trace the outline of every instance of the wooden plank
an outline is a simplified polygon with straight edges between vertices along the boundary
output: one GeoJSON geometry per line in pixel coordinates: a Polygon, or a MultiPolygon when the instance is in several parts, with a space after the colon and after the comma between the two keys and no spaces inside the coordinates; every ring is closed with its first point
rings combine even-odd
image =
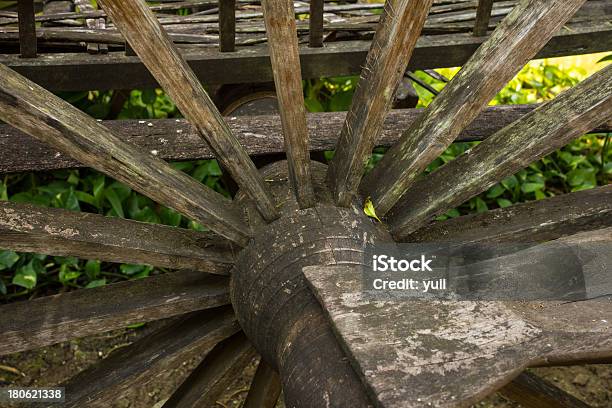
{"type": "Polygon", "coordinates": [[[289,166],[289,177],[300,208],[309,208],[315,204],[310,169],[310,160],[308,142],[308,130],[306,124],[306,113],[303,93],[294,8],[292,0],[265,0],[262,4],[274,79],[283,130],[285,149],[289,166]]]}
{"type": "Polygon", "coordinates": [[[19,34],[20,56],[23,58],[35,58],[37,55],[37,46],[35,22],[34,7],[34,0],[20,0],[18,3],[18,16],[19,34]]]}
{"type": "Polygon", "coordinates": [[[581,0],[530,0],[522,1],[498,26],[494,32],[470,59],[462,69],[426,109],[426,113],[406,131],[399,142],[387,152],[377,167],[363,179],[361,189],[365,197],[370,195],[378,215],[383,216],[390,210],[431,161],[440,155],[457,136],[487,105],[495,95],[549,40],[553,35],[585,1],[581,0]]]}
{"type": "Polygon", "coordinates": [[[324,21],[323,17],[324,11],[324,0],[311,0],[309,6],[309,47],[323,47],[323,29],[324,21]]]}
{"type": "MultiPolygon", "coordinates": [[[[158,157],[168,160],[194,160],[214,158],[214,154],[199,136],[196,129],[184,120],[161,119],[148,121],[138,120],[111,120],[101,122],[121,139],[138,147],[142,150],[157,153],[158,157]]],[[[0,125],[0,173],[84,167],[79,162],[9,125],[0,125]]],[[[262,115],[260,116],[233,116],[226,119],[233,132],[251,156],[284,153],[284,146],[280,118],[275,115],[262,115]]],[[[455,141],[481,141],[518,119],[539,105],[527,105],[495,106],[486,108],[458,137],[455,141]]],[[[310,137],[310,150],[316,152],[333,150],[337,143],[338,136],[345,120],[346,113],[342,112],[307,114],[307,121],[310,137]]],[[[423,109],[390,110],[375,146],[389,147],[399,139],[403,131],[412,124],[423,109]]],[[[595,128],[593,132],[612,132],[612,120],[595,128]]]]}
{"type": "Polygon", "coordinates": [[[117,350],[108,357],[91,367],[84,370],[61,385],[66,387],[66,401],[63,405],[68,408],[79,408],[83,407],[104,408],[112,405],[121,395],[135,386],[144,387],[160,373],[177,368],[186,360],[207,354],[216,344],[237,332],[239,327],[230,307],[191,314],[170,324],[124,348],[117,350]]]}
{"type": "MultiPolygon", "coordinates": [[[[377,404],[388,408],[433,406],[438,407],[470,406],[508,382],[528,366],[581,360],[585,358],[609,358],[612,354],[611,322],[601,316],[612,316],[612,303],[609,296],[598,299],[571,301],[506,301],[432,300],[379,297],[374,302],[363,287],[363,269],[359,266],[313,267],[304,268],[305,275],[333,325],[335,333],[357,373],[367,386],[368,392],[377,404]]],[[[603,233],[585,233],[559,244],[589,245],[590,239],[602,240],[608,247],[588,261],[610,263],[612,228],[603,233]]],[[[523,274],[528,286],[530,269],[525,264],[527,254],[522,251],[507,259],[517,264],[516,272],[523,274]]],[[[609,278],[604,268],[598,272],[609,278]]]]}
{"type": "Polygon", "coordinates": [[[426,177],[418,181],[409,188],[403,200],[388,213],[392,234],[399,239],[416,230],[435,215],[440,214],[485,190],[499,181],[568,143],[573,139],[582,135],[590,128],[608,119],[612,110],[612,67],[606,67],[584,81],[510,125],[501,130],[487,140],[426,177]]]}
{"type": "Polygon", "coordinates": [[[231,52],[235,51],[236,28],[235,17],[236,0],[219,0],[219,34],[220,52],[231,52]]]}
{"type": "Polygon", "coordinates": [[[228,278],[191,271],[180,271],[127,282],[116,283],[96,288],[78,290],[28,301],[11,303],[0,306],[0,313],[11,318],[1,320],[0,325],[3,335],[0,344],[0,355],[8,354],[49,345],[75,338],[96,334],[136,323],[161,319],[199,310],[212,308],[229,303],[228,278]]]}
{"type": "Polygon", "coordinates": [[[0,201],[0,247],[20,252],[32,252],[60,256],[74,256],[86,259],[94,259],[111,262],[146,264],[175,269],[193,269],[210,273],[227,275],[233,262],[232,249],[228,242],[216,235],[177,228],[86,213],[40,207],[32,205],[0,201]]]}
{"type": "Polygon", "coordinates": [[[491,17],[491,13],[493,5],[493,0],[479,0],[478,3],[476,18],[474,28],[474,36],[483,36],[487,34],[489,23],[491,17]]]}
{"type": "Polygon", "coordinates": [[[173,394],[163,406],[163,408],[185,408],[214,406],[216,402],[226,391],[228,387],[235,381],[237,376],[242,374],[246,366],[252,361],[256,354],[255,350],[243,333],[239,332],[226,340],[216,345],[206,356],[202,362],[189,376],[173,394]]]}
{"type": "MultiPolygon", "coordinates": [[[[91,12],[95,10],[90,0],[74,0],[74,4],[79,10],[79,12],[91,12]]],[[[97,54],[100,50],[99,45],[95,43],[86,43],[87,53],[97,54]]],[[[95,29],[97,25],[97,19],[89,18],[85,20],[85,24],[87,28],[91,29],[95,29]]]]}
{"type": "Polygon", "coordinates": [[[482,213],[469,215],[430,224],[407,236],[403,242],[420,242],[441,241],[471,243],[488,243],[519,242],[532,243],[545,241],[580,232],[612,226],[612,184],[587,190],[556,196],[548,199],[519,204],[482,213]]]}
{"type": "Polygon", "coordinates": [[[44,142],[52,145],[65,154],[108,175],[159,202],[174,209],[238,244],[243,245],[249,240],[238,209],[233,206],[231,201],[183,173],[173,168],[152,154],[142,152],[117,137],[101,124],[68,103],[0,64],[0,119],[44,142]]]}
{"type": "MultiPolygon", "coordinates": [[[[160,86],[139,58],[126,56],[121,52],[110,52],[106,55],[89,56],[82,53],[60,53],[40,54],[36,60],[21,59],[11,54],[0,54],[0,62],[10,67],[47,88],[60,91],[148,88],[160,86]]],[[[273,78],[267,46],[237,48],[236,53],[220,53],[217,49],[186,48],[181,52],[196,74],[199,80],[207,84],[270,82],[273,78]]],[[[303,79],[360,74],[370,45],[370,41],[341,41],[327,44],[320,48],[305,47],[300,49],[303,79]]],[[[424,36],[419,39],[408,68],[412,70],[434,68],[463,66],[485,38],[475,37],[470,33],[453,34],[424,36]]],[[[612,29],[606,21],[561,28],[535,58],[543,58],[609,51],[612,47],[612,29]]]]}
{"type": "Polygon", "coordinates": [[[384,10],[359,80],[358,86],[353,97],[351,106],[341,132],[334,157],[328,169],[328,178],[336,203],[341,206],[348,206],[356,195],[358,186],[377,138],[383,126],[384,120],[395,98],[395,91],[403,76],[431,5],[431,1],[390,0],[385,3],[384,10]]]}
{"type": "Polygon", "coordinates": [[[263,360],[261,360],[252,381],[247,395],[242,408],[274,408],[276,405],[281,392],[282,391],[281,386],[280,379],[277,372],[268,364],[263,360]]]}
{"type": "Polygon", "coordinates": [[[499,391],[503,396],[517,402],[524,408],[589,408],[589,405],[580,400],[551,383],[530,372],[523,372],[501,389],[499,391]]]}
{"type": "Polygon", "coordinates": [[[105,0],[99,3],[149,70],[168,94],[184,116],[195,126],[214,152],[222,167],[228,171],[239,186],[248,193],[256,203],[261,214],[268,221],[275,219],[278,215],[271,196],[262,178],[246,152],[239,143],[193,72],[179,53],[152,12],[143,1],[127,2],[119,0],[105,0]]]}

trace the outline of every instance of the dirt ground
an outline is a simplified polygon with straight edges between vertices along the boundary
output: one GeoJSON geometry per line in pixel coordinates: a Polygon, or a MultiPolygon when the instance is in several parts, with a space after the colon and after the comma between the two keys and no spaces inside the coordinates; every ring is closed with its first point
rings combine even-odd
{"type": "MultiPolygon", "coordinates": [[[[105,357],[114,350],[124,347],[155,329],[161,322],[146,324],[143,328],[119,330],[101,335],[75,340],[35,350],[0,358],[0,387],[13,385],[28,386],[41,386],[58,384],[81,370],[105,357]]],[[[536,372],[575,396],[595,407],[612,408],[612,365],[584,366],[534,369],[536,372]]],[[[199,362],[201,358],[193,358],[175,369],[164,373],[149,384],[147,388],[136,387],[127,395],[117,399],[111,408],[159,408],[172,392],[199,362]]],[[[241,406],[257,364],[255,359],[227,390],[223,398],[218,401],[215,408],[236,408],[241,406]]],[[[497,394],[479,403],[474,407],[501,408],[517,408],[518,404],[507,401],[497,394]]],[[[280,401],[276,408],[284,408],[284,404],[280,401]]]]}

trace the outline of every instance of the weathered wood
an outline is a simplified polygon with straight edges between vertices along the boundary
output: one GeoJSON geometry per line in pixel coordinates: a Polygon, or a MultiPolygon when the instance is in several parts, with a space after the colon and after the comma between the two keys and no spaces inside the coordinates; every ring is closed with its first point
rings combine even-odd
{"type": "Polygon", "coordinates": [[[32,252],[60,256],[74,256],[86,259],[95,259],[112,262],[131,263],[139,263],[175,269],[193,269],[210,273],[227,275],[233,262],[232,248],[224,239],[216,235],[177,228],[85,213],[0,201],[0,248],[23,252],[32,252]]]}
{"type": "Polygon", "coordinates": [[[383,216],[392,208],[426,166],[448,147],[464,127],[468,125],[496,94],[549,40],[554,32],[562,26],[585,1],[581,0],[524,0],[499,24],[494,32],[470,59],[470,60],[427,108],[425,113],[404,134],[399,142],[387,152],[376,168],[363,179],[361,190],[365,196],[371,196],[378,215],[383,216]]]}
{"type": "Polygon", "coordinates": [[[18,0],[18,7],[19,38],[20,52],[20,56],[23,58],[35,58],[37,54],[37,47],[36,34],[34,10],[34,0],[18,0]]]}
{"type": "Polygon", "coordinates": [[[245,368],[257,354],[243,332],[239,332],[214,347],[206,356],[200,364],[178,388],[163,406],[163,408],[185,408],[214,406],[216,402],[224,393],[229,385],[235,381],[237,375],[242,374],[245,368]]]}
{"type": "Polygon", "coordinates": [[[483,36],[487,33],[493,5],[493,0],[479,0],[474,28],[474,36],[483,36]]]}
{"type": "Polygon", "coordinates": [[[324,11],[324,0],[310,0],[309,9],[309,47],[323,47],[323,29],[324,21],[323,17],[324,11]]]}
{"type": "Polygon", "coordinates": [[[487,189],[497,182],[566,144],[586,131],[609,118],[612,111],[612,67],[607,67],[510,125],[501,130],[487,140],[426,177],[418,181],[409,188],[401,202],[388,213],[392,233],[397,239],[401,239],[427,222],[432,216],[442,213],[487,189]]]}
{"type": "MultiPolygon", "coordinates": [[[[74,5],[78,8],[80,12],[90,12],[95,10],[90,0],[74,0],[74,5]]],[[[99,45],[95,43],[87,43],[86,45],[88,53],[97,54],[100,50],[99,45]]],[[[85,19],[85,24],[87,28],[92,29],[96,28],[97,24],[97,19],[87,18],[89,19],[85,19]]]]}
{"type": "Polygon", "coordinates": [[[373,148],[395,96],[395,91],[405,71],[431,5],[431,0],[416,1],[406,0],[387,0],[379,26],[371,45],[352,103],[341,132],[334,157],[328,169],[329,182],[337,204],[341,206],[348,206],[356,194],[358,186],[373,148]]]}
{"type": "Polygon", "coordinates": [[[54,146],[64,153],[111,176],[160,203],[168,206],[203,224],[223,236],[241,245],[245,245],[248,240],[239,212],[228,199],[150,154],[141,152],[135,147],[121,140],[102,125],[84,113],[37,85],[0,64],[0,119],[14,126],[44,142],[54,146]]]}
{"type": "Polygon", "coordinates": [[[263,360],[261,360],[252,381],[247,395],[242,408],[273,408],[275,407],[281,392],[281,383],[277,372],[263,360]]]}
{"type": "Polygon", "coordinates": [[[214,308],[229,303],[228,278],[191,271],[180,271],[127,282],[116,283],[101,287],[89,289],[83,289],[57,295],[38,298],[34,300],[11,303],[0,306],[1,316],[11,316],[0,320],[0,328],[3,334],[0,343],[0,355],[4,355],[49,345],[76,338],[100,333],[132,324],[156,320],[204,309],[214,308]]]}
{"type": "Polygon", "coordinates": [[[73,377],[61,386],[66,386],[66,398],[65,407],[76,408],[86,407],[97,408],[107,408],[123,394],[135,386],[144,387],[160,373],[177,368],[187,359],[206,355],[216,344],[237,332],[239,328],[230,307],[191,314],[175,322],[168,325],[128,346],[114,352],[110,356],[73,377]]]}
{"type": "Polygon", "coordinates": [[[482,213],[469,215],[430,224],[405,237],[402,242],[419,242],[442,241],[468,243],[491,243],[514,242],[535,243],[559,238],[563,236],[606,227],[612,227],[612,184],[588,190],[565,194],[542,200],[519,204],[482,213]]]}
{"type": "Polygon", "coordinates": [[[201,136],[207,141],[223,168],[228,170],[238,185],[253,197],[263,217],[269,221],[275,219],[278,215],[269,192],[265,190],[265,185],[255,166],[237,140],[193,72],[181,56],[156,18],[143,1],[129,2],[118,0],[104,0],[99,3],[136,52],[140,58],[184,115],[198,130],[201,136]]]}
{"type": "MultiPolygon", "coordinates": [[[[168,160],[189,160],[214,158],[214,154],[199,136],[196,129],[184,120],[162,119],[149,121],[137,120],[111,120],[101,122],[122,140],[137,146],[142,150],[156,153],[158,157],[168,160]]],[[[24,171],[84,167],[82,164],[47,145],[8,125],[0,125],[0,173],[24,171]]],[[[226,118],[233,132],[251,156],[284,153],[282,129],[279,116],[263,115],[261,116],[234,116],[226,118]]],[[[456,141],[477,141],[484,140],[494,133],[518,119],[539,105],[527,105],[493,106],[486,109],[457,137],[456,141]]],[[[307,121],[310,137],[310,150],[316,152],[333,150],[344,121],[346,112],[307,114],[307,121]]],[[[390,111],[376,142],[376,146],[389,147],[397,141],[403,132],[422,113],[422,109],[403,109],[390,111]]],[[[593,130],[595,132],[612,132],[612,121],[607,121],[593,130]]]]}
{"type": "Polygon", "coordinates": [[[517,402],[524,408],[589,408],[590,406],[551,383],[530,372],[523,372],[502,388],[499,391],[503,396],[517,402]]]}
{"type": "MultiPolygon", "coordinates": [[[[590,357],[606,358],[612,354],[611,322],[601,316],[612,316],[612,303],[609,296],[598,299],[565,302],[553,301],[466,301],[379,298],[373,301],[363,289],[363,269],[359,266],[314,267],[304,268],[305,275],[331,321],[337,336],[358,374],[367,386],[368,392],[382,407],[421,407],[426,406],[445,407],[468,406],[494,391],[530,365],[574,361],[590,357]]],[[[611,233],[609,228],[605,238],[609,249],[599,255],[610,257],[611,233]]],[[[523,264],[517,271],[529,278],[529,268],[523,264]]],[[[586,233],[579,239],[588,242],[592,239],[592,234],[586,233]]],[[[522,253],[512,255],[514,260],[520,259],[522,253]]]]}
{"type": "Polygon", "coordinates": [[[236,30],[235,17],[236,0],[219,0],[219,32],[220,52],[231,52],[235,51],[236,30]]]}
{"type": "Polygon", "coordinates": [[[293,0],[264,0],[262,4],[265,22],[276,92],[278,100],[287,157],[289,165],[289,177],[298,202],[301,208],[308,208],[314,205],[314,195],[311,177],[307,127],[297,38],[294,14],[293,0]]]}
{"type": "MultiPolygon", "coordinates": [[[[49,89],[58,90],[120,89],[149,88],[159,86],[138,57],[126,56],[121,52],[109,52],[108,54],[91,56],[83,53],[60,53],[42,54],[36,59],[22,59],[15,55],[7,54],[0,55],[0,63],[5,64],[49,89]]],[[[207,84],[270,82],[273,78],[267,47],[239,47],[235,53],[221,53],[215,48],[206,49],[190,47],[181,51],[197,75],[199,80],[207,84]]],[[[313,78],[349,75],[358,75],[361,71],[370,45],[370,41],[341,41],[327,44],[318,48],[305,47],[300,49],[303,78],[313,78]]],[[[412,70],[420,69],[463,66],[485,38],[475,37],[470,33],[452,34],[424,36],[419,39],[408,68],[412,70]]],[[[542,58],[609,51],[612,47],[612,29],[607,21],[563,27],[534,58],[542,58]]]]}

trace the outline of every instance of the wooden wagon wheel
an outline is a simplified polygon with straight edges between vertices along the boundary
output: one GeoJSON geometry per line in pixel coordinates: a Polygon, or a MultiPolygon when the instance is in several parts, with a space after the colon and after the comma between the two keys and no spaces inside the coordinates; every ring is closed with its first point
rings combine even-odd
{"type": "MultiPolygon", "coordinates": [[[[258,171],[152,13],[141,1],[103,0],[102,7],[183,114],[193,124],[241,189],[232,202],[154,157],[121,140],[106,127],[10,69],[0,65],[0,119],[167,206],[209,227],[212,234],[6,202],[0,203],[0,246],[10,249],[170,267],[186,271],[2,306],[0,354],[12,353],[113,329],[131,323],[181,316],[157,332],[117,352],[67,381],[67,407],[106,406],[129,387],[145,384],[161,370],[195,353],[207,356],[167,402],[164,407],[210,406],[256,351],[263,357],[244,406],[273,407],[282,388],[287,407],[464,406],[503,386],[527,366],[609,360],[612,356],[612,302],[588,300],[610,294],[611,276],[595,276],[584,288],[580,301],[532,309],[530,304],[514,306],[504,302],[465,304],[384,305],[376,312],[362,302],[339,302],[328,283],[346,283],[347,293],[357,299],[351,266],[363,264],[363,242],[418,242],[445,238],[463,242],[560,239],[579,246],[586,242],[603,243],[600,256],[608,267],[611,237],[612,190],[609,186],[441,223],[428,224],[433,216],[459,204],[521,168],[608,120],[612,109],[612,67],[608,67],[494,134],[474,149],[426,177],[417,177],[459,134],[586,0],[522,0],[375,168],[362,180],[364,169],[433,0],[398,0],[387,3],[330,166],[310,161],[293,6],[290,0],[264,0],[263,7],[288,159],[258,171]],[[365,197],[370,197],[384,224],[373,221],[362,213],[365,197]],[[388,318],[409,315],[398,331],[388,336],[375,335],[388,329],[388,318]],[[435,330],[430,317],[436,314],[448,324],[447,330],[435,330]]],[[[537,406],[581,406],[569,397],[554,403],[554,387],[542,388],[535,395],[537,406]]],[[[513,383],[531,389],[529,381],[513,383]]]]}

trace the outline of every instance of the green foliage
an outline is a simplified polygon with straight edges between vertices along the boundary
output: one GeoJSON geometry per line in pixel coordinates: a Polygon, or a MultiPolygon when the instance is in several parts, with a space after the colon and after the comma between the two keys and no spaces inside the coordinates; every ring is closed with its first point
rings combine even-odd
{"type": "MultiPolygon", "coordinates": [[[[79,169],[48,172],[11,174],[0,180],[0,199],[78,211],[82,211],[200,230],[204,228],[177,213],[133,191],[128,187],[90,169],[79,169]]],[[[449,218],[499,207],[506,207],[517,202],[540,199],[609,183],[612,176],[612,150],[610,146],[610,134],[589,134],[575,141],[493,186],[485,192],[438,218],[449,218]]],[[[0,250],[0,299],[39,295],[77,287],[91,288],[120,280],[142,278],[161,271],[146,265],[119,265],[69,257],[57,257],[0,250]]],[[[118,112],[112,112],[121,96],[111,91],[60,93],[61,97],[96,118],[144,119],[180,117],[180,114],[168,96],[158,89],[131,90],[118,112]]],[[[492,104],[534,103],[548,100],[583,79],[585,75],[580,69],[562,69],[545,61],[530,63],[497,95],[492,104]]],[[[304,90],[307,109],[312,112],[348,110],[358,80],[356,76],[304,81],[304,90]]],[[[185,172],[204,184],[228,196],[228,191],[222,183],[220,166],[213,159],[189,162],[172,163],[175,168],[185,172]]],[[[427,167],[426,172],[430,172],[462,154],[477,143],[455,143],[427,167]]],[[[430,92],[415,84],[421,107],[427,106],[434,97],[430,92]]],[[[446,85],[421,72],[415,72],[419,78],[439,91],[446,85]]],[[[367,167],[372,168],[384,154],[385,149],[376,149],[367,167]]],[[[439,71],[450,78],[457,71],[446,69],[439,71]]],[[[326,157],[330,159],[334,152],[327,152],[326,157]]]]}

